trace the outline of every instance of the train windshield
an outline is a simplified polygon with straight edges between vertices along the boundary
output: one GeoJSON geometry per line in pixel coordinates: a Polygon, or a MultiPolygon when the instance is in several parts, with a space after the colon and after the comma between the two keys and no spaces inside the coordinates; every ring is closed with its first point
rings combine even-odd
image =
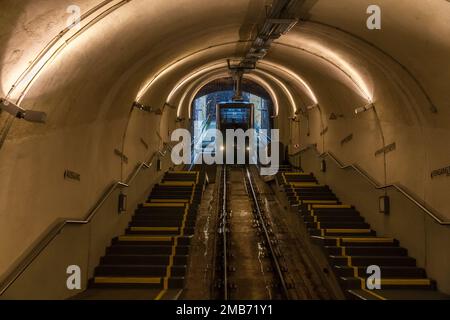
{"type": "Polygon", "coordinates": [[[221,127],[223,128],[236,129],[240,128],[244,129],[248,129],[251,121],[251,107],[238,108],[240,107],[227,107],[225,106],[220,109],[220,113],[221,127]]]}

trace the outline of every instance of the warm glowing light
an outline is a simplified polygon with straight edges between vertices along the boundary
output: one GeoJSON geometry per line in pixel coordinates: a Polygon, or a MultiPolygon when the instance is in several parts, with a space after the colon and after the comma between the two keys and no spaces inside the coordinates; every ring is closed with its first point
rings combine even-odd
{"type": "Polygon", "coordinates": [[[291,92],[286,86],[284,83],[283,83],[278,79],[272,75],[268,73],[260,71],[261,70],[256,70],[254,71],[259,72],[267,76],[278,84],[284,91],[288,97],[289,100],[292,107],[293,116],[294,115],[295,115],[297,111],[297,106],[295,101],[291,92]]]}
{"type": "Polygon", "coordinates": [[[373,101],[373,93],[370,89],[367,83],[356,67],[355,67],[347,61],[341,56],[333,50],[315,41],[309,39],[303,41],[300,49],[306,52],[322,59],[333,65],[335,67],[347,77],[351,81],[358,91],[360,95],[370,103],[374,102],[373,101]]]}
{"type": "Polygon", "coordinates": [[[261,85],[268,91],[273,101],[274,105],[275,112],[275,116],[276,118],[279,114],[279,105],[278,98],[271,86],[265,81],[259,77],[255,75],[251,74],[246,74],[245,73],[244,78],[248,78],[261,85]]]}
{"type": "Polygon", "coordinates": [[[172,99],[179,90],[181,88],[187,83],[193,79],[196,78],[201,75],[214,69],[218,69],[218,68],[226,66],[226,63],[222,62],[198,69],[189,74],[178,83],[170,93],[167,98],[166,101],[171,104],[172,100],[172,99]]]}
{"type": "MultiPolygon", "coordinates": [[[[274,104],[275,116],[278,116],[279,112],[279,107],[278,98],[271,86],[265,81],[258,76],[251,74],[245,74],[244,77],[250,79],[264,87],[268,92],[272,99],[274,104]]],[[[189,118],[190,120],[192,109],[192,104],[199,91],[207,84],[213,81],[227,76],[229,73],[224,73],[212,77],[207,79],[199,84],[196,89],[191,96],[189,100],[188,110],[189,118]]],[[[189,91],[193,88],[195,84],[192,84],[185,92],[182,97],[180,101],[177,114],[180,116],[183,106],[189,91]]]]}
{"type": "MultiPolygon", "coordinates": [[[[226,63],[220,62],[196,70],[190,73],[186,76],[176,85],[167,98],[167,102],[173,104],[172,98],[173,99],[178,91],[182,88],[189,82],[199,77],[205,73],[218,69],[226,67],[226,63]]],[[[281,87],[286,94],[292,107],[293,114],[295,114],[297,110],[297,105],[292,93],[285,84],[275,77],[264,70],[255,70],[255,71],[267,76],[281,87]]],[[[182,112],[183,107],[189,91],[192,89],[195,84],[193,84],[186,89],[180,100],[177,110],[177,116],[180,117],[182,112]]],[[[297,76],[292,72],[285,70],[283,72],[291,72],[291,76],[296,78],[307,90],[313,101],[317,101],[314,94],[306,82],[298,76],[297,76]]],[[[277,116],[279,113],[279,107],[278,100],[274,92],[270,87],[270,85],[265,82],[265,87],[273,99],[277,116]]],[[[224,74],[219,77],[210,78],[201,85],[201,88],[208,83],[222,77],[224,77],[228,74],[224,74]]],[[[258,76],[255,82],[259,83],[263,80],[258,76]]],[[[191,105],[189,105],[189,119],[191,116],[191,105]]],[[[200,90],[200,88],[193,96],[195,97],[200,90]]],[[[282,68],[273,65],[271,64],[272,67],[277,68],[282,68]]]]}
{"type": "MultiPolygon", "coordinates": [[[[220,79],[227,76],[229,74],[227,73],[222,73],[218,75],[216,75],[205,80],[198,85],[196,89],[190,98],[188,108],[189,119],[191,119],[191,114],[192,110],[191,109],[193,101],[195,97],[202,88],[207,84],[215,80],[220,79]]],[[[181,114],[182,109],[187,96],[189,91],[195,86],[194,82],[185,92],[182,97],[179,104],[178,111],[181,114]]]]}
{"type": "MultiPolygon", "coordinates": [[[[5,80],[11,84],[11,89],[8,95],[10,99],[17,101],[19,105],[33,84],[37,79],[46,66],[47,66],[78,36],[91,27],[97,22],[110,13],[123,5],[127,3],[127,1],[119,0],[114,0],[95,7],[82,16],[81,18],[79,27],[73,28],[67,28],[63,30],[54,38],[48,43],[44,50],[41,51],[35,59],[18,77],[18,71],[13,71],[10,73],[17,77],[12,85],[12,79],[5,80]]],[[[24,64],[16,67],[19,68],[25,68],[24,64]]]]}
{"type": "Polygon", "coordinates": [[[349,63],[335,52],[326,47],[325,47],[318,43],[314,42],[308,42],[308,48],[316,54],[318,54],[326,59],[330,61],[334,64],[349,77],[359,90],[361,95],[371,103],[373,100],[373,95],[365,81],[356,68],[355,68],[349,63]]]}
{"type": "Polygon", "coordinates": [[[312,101],[316,104],[318,104],[318,100],[314,92],[308,83],[301,77],[297,74],[291,70],[285,67],[273,62],[270,62],[266,60],[260,62],[260,64],[265,65],[267,65],[271,67],[279,70],[285,73],[286,73],[293,78],[298,82],[305,88],[308,95],[312,101]]]}
{"type": "Polygon", "coordinates": [[[214,48],[228,46],[237,44],[235,42],[229,42],[207,47],[190,54],[178,60],[174,63],[172,63],[162,69],[150,80],[140,89],[136,98],[136,101],[140,101],[140,100],[156,81],[182,64],[190,60],[194,60],[196,56],[214,48]]]}

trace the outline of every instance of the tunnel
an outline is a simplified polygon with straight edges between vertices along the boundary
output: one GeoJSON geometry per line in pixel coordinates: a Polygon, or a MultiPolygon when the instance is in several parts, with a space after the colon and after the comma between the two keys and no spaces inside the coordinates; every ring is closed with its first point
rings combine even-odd
{"type": "Polygon", "coordinates": [[[0,300],[95,300],[100,299],[155,300],[448,300],[450,296],[450,203],[450,96],[450,1],[388,0],[235,0],[231,1],[177,0],[0,0],[0,268],[0,300]],[[254,132],[239,140],[218,142],[227,128],[254,132]],[[246,153],[245,162],[233,163],[240,148],[246,153]],[[235,149],[229,161],[213,162],[227,157],[229,145],[235,149]]]}

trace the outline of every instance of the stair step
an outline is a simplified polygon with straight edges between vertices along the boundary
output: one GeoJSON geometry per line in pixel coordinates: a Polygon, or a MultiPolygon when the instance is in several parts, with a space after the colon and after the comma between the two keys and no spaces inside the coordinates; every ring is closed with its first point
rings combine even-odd
{"type": "Polygon", "coordinates": [[[317,236],[332,236],[351,237],[357,235],[361,237],[374,237],[376,236],[376,232],[370,229],[320,229],[322,230],[314,229],[308,229],[310,235],[317,236]]]}
{"type": "MultiPolygon", "coordinates": [[[[111,254],[105,256],[101,258],[101,264],[108,265],[168,265],[169,263],[170,255],[137,255],[115,254],[111,254]]],[[[187,265],[187,255],[177,255],[173,257],[173,265],[187,265]]]]}
{"type": "Polygon", "coordinates": [[[181,221],[184,217],[185,215],[187,220],[195,220],[196,218],[196,214],[194,213],[188,213],[186,216],[185,212],[182,212],[178,213],[138,213],[133,217],[132,221],[138,221],[145,220],[149,221],[156,220],[162,221],[160,220],[169,221],[181,221]]]}
{"type": "MultiPolygon", "coordinates": [[[[418,267],[400,266],[385,266],[381,267],[380,266],[382,278],[426,278],[426,273],[424,269],[418,267]]],[[[339,266],[335,266],[334,269],[338,276],[347,277],[352,277],[356,276],[364,278],[371,276],[367,274],[367,267],[357,267],[339,266]]]]}
{"type": "MultiPolygon", "coordinates": [[[[178,220],[157,220],[137,219],[133,219],[130,223],[130,227],[143,228],[149,229],[147,231],[164,231],[164,229],[168,231],[177,231],[182,224],[182,217],[178,220]],[[149,230],[152,228],[154,230],[149,230]]],[[[185,225],[194,225],[197,221],[194,219],[186,219],[185,225]]]]}
{"type": "MultiPolygon", "coordinates": [[[[132,228],[130,228],[126,230],[126,235],[137,235],[158,236],[164,235],[168,236],[175,236],[179,235],[181,231],[172,232],[162,231],[148,231],[132,228]]],[[[183,235],[188,236],[192,235],[195,233],[195,229],[193,225],[192,227],[185,227],[183,230],[183,235]]]]}
{"type": "Polygon", "coordinates": [[[314,228],[332,230],[340,229],[351,230],[355,230],[359,229],[360,230],[364,229],[366,230],[370,230],[370,226],[368,223],[364,222],[307,222],[306,225],[309,228],[314,228]]]}
{"type": "MultiPolygon", "coordinates": [[[[95,277],[91,283],[91,287],[98,288],[139,288],[160,289],[164,288],[164,278],[154,277],[95,277]]],[[[168,279],[168,289],[183,288],[184,286],[184,278],[180,277],[172,277],[168,279]]]]}
{"type": "Polygon", "coordinates": [[[352,256],[363,256],[361,255],[368,256],[405,256],[408,254],[407,250],[401,247],[371,246],[344,247],[326,246],[325,248],[329,255],[337,256],[341,255],[352,256]]]}
{"type": "Polygon", "coordinates": [[[163,255],[167,254],[168,255],[172,254],[173,250],[175,250],[176,254],[183,255],[187,255],[189,251],[189,246],[178,246],[175,248],[171,246],[164,246],[156,245],[158,246],[144,245],[114,245],[106,249],[106,254],[118,254],[141,255],[163,255]]]}
{"type": "Polygon", "coordinates": [[[358,222],[363,223],[365,222],[364,218],[358,215],[359,216],[315,216],[317,217],[305,215],[302,219],[306,222],[313,222],[316,220],[317,222],[326,223],[331,223],[335,222],[342,223],[354,223],[358,222]]]}
{"type": "MultiPolygon", "coordinates": [[[[392,289],[435,289],[435,282],[429,279],[405,278],[398,279],[380,279],[381,290],[392,289]]],[[[346,289],[357,289],[362,287],[362,282],[360,278],[348,277],[341,277],[341,281],[346,289]]]]}
{"type": "MultiPolygon", "coordinates": [[[[95,271],[95,275],[99,277],[113,276],[122,277],[126,276],[139,277],[165,277],[167,273],[167,265],[99,265],[95,271]]],[[[187,269],[185,265],[171,266],[171,275],[175,277],[184,277],[187,269]]]]}
{"type": "Polygon", "coordinates": [[[147,244],[156,245],[160,244],[165,245],[174,243],[176,238],[179,245],[190,245],[190,237],[182,236],[184,237],[165,236],[131,235],[125,235],[117,238],[113,240],[113,244],[122,244],[126,245],[128,244],[132,245],[139,244],[147,244]]]}
{"type": "Polygon", "coordinates": [[[416,267],[416,260],[408,256],[351,256],[353,257],[334,256],[330,255],[329,258],[332,265],[343,266],[347,266],[350,264],[353,266],[359,266],[366,267],[372,265],[376,265],[381,267],[388,266],[407,266],[416,267]]]}

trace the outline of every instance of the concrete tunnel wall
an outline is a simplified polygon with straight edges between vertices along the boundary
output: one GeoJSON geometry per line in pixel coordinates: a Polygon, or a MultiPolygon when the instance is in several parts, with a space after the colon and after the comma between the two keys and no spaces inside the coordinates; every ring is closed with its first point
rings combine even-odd
{"type": "MultiPolygon", "coordinates": [[[[67,46],[42,72],[26,93],[21,104],[27,108],[48,112],[48,122],[43,125],[15,121],[0,151],[0,171],[2,179],[0,198],[0,274],[4,272],[56,218],[82,218],[112,180],[124,180],[140,161],[145,160],[162,145],[156,131],[168,142],[170,131],[189,122],[175,123],[177,111],[167,106],[162,116],[135,110],[130,113],[131,104],[139,95],[141,103],[162,108],[170,93],[182,78],[206,66],[244,55],[258,26],[264,17],[264,5],[270,1],[243,0],[228,2],[199,0],[185,1],[159,1],[131,0],[98,21],[67,46]],[[81,183],[62,179],[65,168],[81,173],[81,183]],[[129,159],[127,164],[114,154],[114,149],[123,150],[129,159]],[[147,91],[140,91],[150,83],[147,91]],[[149,149],[141,141],[143,137],[149,149]]],[[[356,163],[382,184],[399,182],[448,220],[450,213],[447,196],[450,185],[448,178],[430,179],[430,171],[449,165],[450,159],[450,106],[447,86],[450,79],[450,20],[450,3],[444,1],[378,0],[383,13],[382,30],[370,31],[365,26],[367,8],[372,1],[361,0],[329,1],[306,1],[307,12],[299,7],[297,13],[306,20],[275,42],[268,56],[259,66],[261,73],[254,73],[269,84],[279,100],[280,112],[276,120],[284,144],[301,144],[300,148],[316,142],[320,151],[331,151],[346,164],[356,163]],[[291,123],[292,107],[286,92],[273,77],[285,85],[292,93],[296,106],[309,116],[298,115],[299,123],[291,123]],[[366,95],[372,96],[380,121],[372,110],[355,117],[354,109],[368,103],[366,95]],[[398,148],[387,155],[375,157],[375,151],[394,141],[398,148]],[[320,107],[307,112],[305,107],[314,104],[314,98],[295,75],[300,76],[312,90],[320,107]],[[341,146],[341,140],[353,133],[353,140],[341,146]],[[338,120],[329,120],[332,113],[338,116],[338,120]]],[[[0,5],[0,64],[0,96],[6,96],[13,83],[45,45],[64,28],[68,17],[66,9],[73,1],[34,0],[25,1],[1,0],[0,5]]],[[[178,108],[183,95],[182,116],[187,119],[189,99],[201,83],[225,71],[222,67],[192,78],[176,93],[170,103],[178,108]]],[[[76,2],[84,13],[104,1],[80,0],[76,2]]],[[[4,112],[0,116],[0,128],[4,128],[8,116],[4,112]]],[[[14,100],[21,93],[16,90],[10,97],[14,100]]]]}

